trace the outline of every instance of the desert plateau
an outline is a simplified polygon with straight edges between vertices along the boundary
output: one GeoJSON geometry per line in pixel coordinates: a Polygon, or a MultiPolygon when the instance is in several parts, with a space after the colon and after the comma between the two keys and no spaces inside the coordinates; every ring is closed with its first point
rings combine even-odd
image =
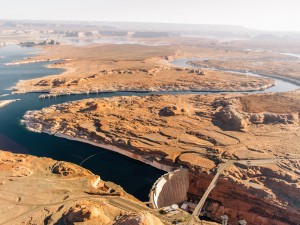
{"type": "MultiPolygon", "coordinates": [[[[175,91],[249,91],[263,90],[274,85],[273,81],[267,78],[247,77],[241,75],[228,72],[177,67],[171,64],[170,61],[183,57],[201,57],[201,54],[196,54],[184,46],[162,46],[128,45],[94,45],[85,47],[67,46],[50,46],[45,49],[45,53],[35,57],[15,62],[11,65],[33,63],[43,61],[53,61],[61,58],[63,61],[52,64],[51,67],[63,68],[65,72],[59,75],[40,78],[32,80],[20,81],[13,87],[14,93],[43,92],[49,93],[41,95],[42,98],[63,95],[108,92],[145,92],[154,91],[158,92],[175,91]],[[180,53],[184,50],[185,54],[180,53]]],[[[199,48],[199,53],[203,50],[199,48]]]]}

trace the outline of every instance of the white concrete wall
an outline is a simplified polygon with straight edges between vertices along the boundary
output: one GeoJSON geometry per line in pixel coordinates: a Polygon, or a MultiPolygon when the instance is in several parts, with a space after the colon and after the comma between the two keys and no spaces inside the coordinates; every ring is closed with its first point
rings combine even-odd
{"type": "Polygon", "coordinates": [[[157,180],[153,186],[153,187],[150,194],[150,202],[152,203],[152,207],[155,208],[159,208],[183,202],[188,199],[187,198],[187,193],[189,186],[189,174],[188,170],[184,169],[179,169],[172,172],[165,174],[157,180]]]}

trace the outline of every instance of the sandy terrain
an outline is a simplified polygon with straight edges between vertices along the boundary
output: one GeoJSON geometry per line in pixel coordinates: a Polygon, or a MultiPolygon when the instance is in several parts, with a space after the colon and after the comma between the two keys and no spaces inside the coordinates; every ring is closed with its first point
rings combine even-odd
{"type": "Polygon", "coordinates": [[[96,224],[103,225],[109,225],[113,224],[124,225],[154,225],[172,224],[172,219],[161,215],[147,207],[141,202],[125,192],[121,187],[113,183],[101,181],[100,177],[81,167],[67,162],[56,161],[49,158],[40,158],[28,155],[14,154],[0,150],[0,169],[1,173],[0,180],[0,223],[18,225],[25,224],[30,225],[37,224],[54,225],[52,224],[61,225],[79,224],[92,225],[96,224]],[[161,218],[163,222],[155,216],[153,214],[161,218]]]}
{"type": "MultiPolygon", "coordinates": [[[[269,79],[251,77],[247,77],[235,74],[208,70],[197,70],[177,68],[169,64],[169,61],[175,58],[190,56],[195,53],[188,48],[176,46],[156,46],[134,45],[92,45],[83,47],[67,46],[54,46],[45,48],[45,53],[35,57],[11,63],[13,64],[37,62],[58,59],[65,59],[65,61],[55,63],[50,67],[57,67],[66,69],[66,71],[60,75],[46,77],[25,81],[21,81],[13,88],[17,93],[32,92],[45,92],[50,94],[43,97],[59,95],[72,94],[123,91],[205,91],[213,90],[224,91],[242,91],[261,90],[273,85],[273,81],[269,79]]],[[[208,54],[212,54],[216,52],[211,50],[208,54]]]]}
{"type": "Polygon", "coordinates": [[[0,108],[1,108],[7,105],[16,101],[19,101],[21,99],[13,99],[11,100],[1,100],[0,103],[0,108]]]}
{"type": "Polygon", "coordinates": [[[27,128],[39,132],[45,132],[57,135],[62,134],[78,140],[89,140],[98,143],[116,146],[161,164],[172,165],[182,165],[188,167],[191,172],[191,183],[190,192],[200,197],[212,178],[214,169],[225,159],[237,160],[237,164],[231,166],[222,176],[221,184],[213,191],[210,203],[206,206],[206,210],[211,213],[211,217],[219,218],[220,214],[226,212],[233,221],[239,219],[242,214],[250,224],[254,224],[258,221],[262,224],[270,224],[274,220],[281,224],[299,223],[300,213],[298,205],[300,193],[300,165],[299,156],[300,152],[299,107],[295,105],[300,95],[299,91],[290,93],[257,95],[179,95],[157,95],[142,97],[119,97],[83,100],[56,105],[37,111],[28,111],[24,117],[27,128]],[[248,169],[245,163],[238,163],[242,159],[246,160],[257,159],[267,159],[248,169]],[[289,160],[277,161],[271,160],[279,158],[286,158],[289,160]],[[272,216],[275,211],[279,213],[277,219],[272,216]],[[279,107],[271,107],[279,103],[279,107]]]}

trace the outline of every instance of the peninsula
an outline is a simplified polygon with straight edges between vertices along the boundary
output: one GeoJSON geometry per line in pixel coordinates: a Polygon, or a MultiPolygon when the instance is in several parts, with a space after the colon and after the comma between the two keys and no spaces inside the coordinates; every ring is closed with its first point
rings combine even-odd
{"type": "Polygon", "coordinates": [[[0,108],[1,108],[7,105],[16,101],[19,101],[21,99],[13,99],[11,100],[1,100],[0,103],[0,108]]]}
{"type": "Polygon", "coordinates": [[[213,53],[207,50],[202,54],[197,54],[187,47],[174,45],[166,46],[128,45],[104,44],[106,45],[91,45],[82,47],[63,45],[45,47],[43,53],[37,56],[12,63],[14,64],[31,63],[45,61],[51,61],[59,59],[65,59],[49,66],[52,67],[66,69],[62,74],[29,80],[19,81],[13,88],[15,93],[38,92],[46,92],[40,97],[51,97],[59,95],[80,94],[106,92],[129,91],[137,92],[154,91],[247,91],[264,90],[274,85],[273,80],[266,78],[239,75],[239,74],[221,71],[185,68],[170,64],[172,60],[183,57],[200,56],[213,53]]]}

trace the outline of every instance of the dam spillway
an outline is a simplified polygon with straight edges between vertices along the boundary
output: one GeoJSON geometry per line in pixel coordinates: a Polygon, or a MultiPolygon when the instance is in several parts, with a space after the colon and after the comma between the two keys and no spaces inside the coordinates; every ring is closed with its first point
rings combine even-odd
{"type": "Polygon", "coordinates": [[[154,184],[149,195],[150,201],[150,206],[153,208],[160,208],[168,206],[175,204],[181,203],[187,200],[187,194],[189,186],[189,173],[187,169],[181,168],[174,171],[166,173],[157,180],[154,184]]]}

